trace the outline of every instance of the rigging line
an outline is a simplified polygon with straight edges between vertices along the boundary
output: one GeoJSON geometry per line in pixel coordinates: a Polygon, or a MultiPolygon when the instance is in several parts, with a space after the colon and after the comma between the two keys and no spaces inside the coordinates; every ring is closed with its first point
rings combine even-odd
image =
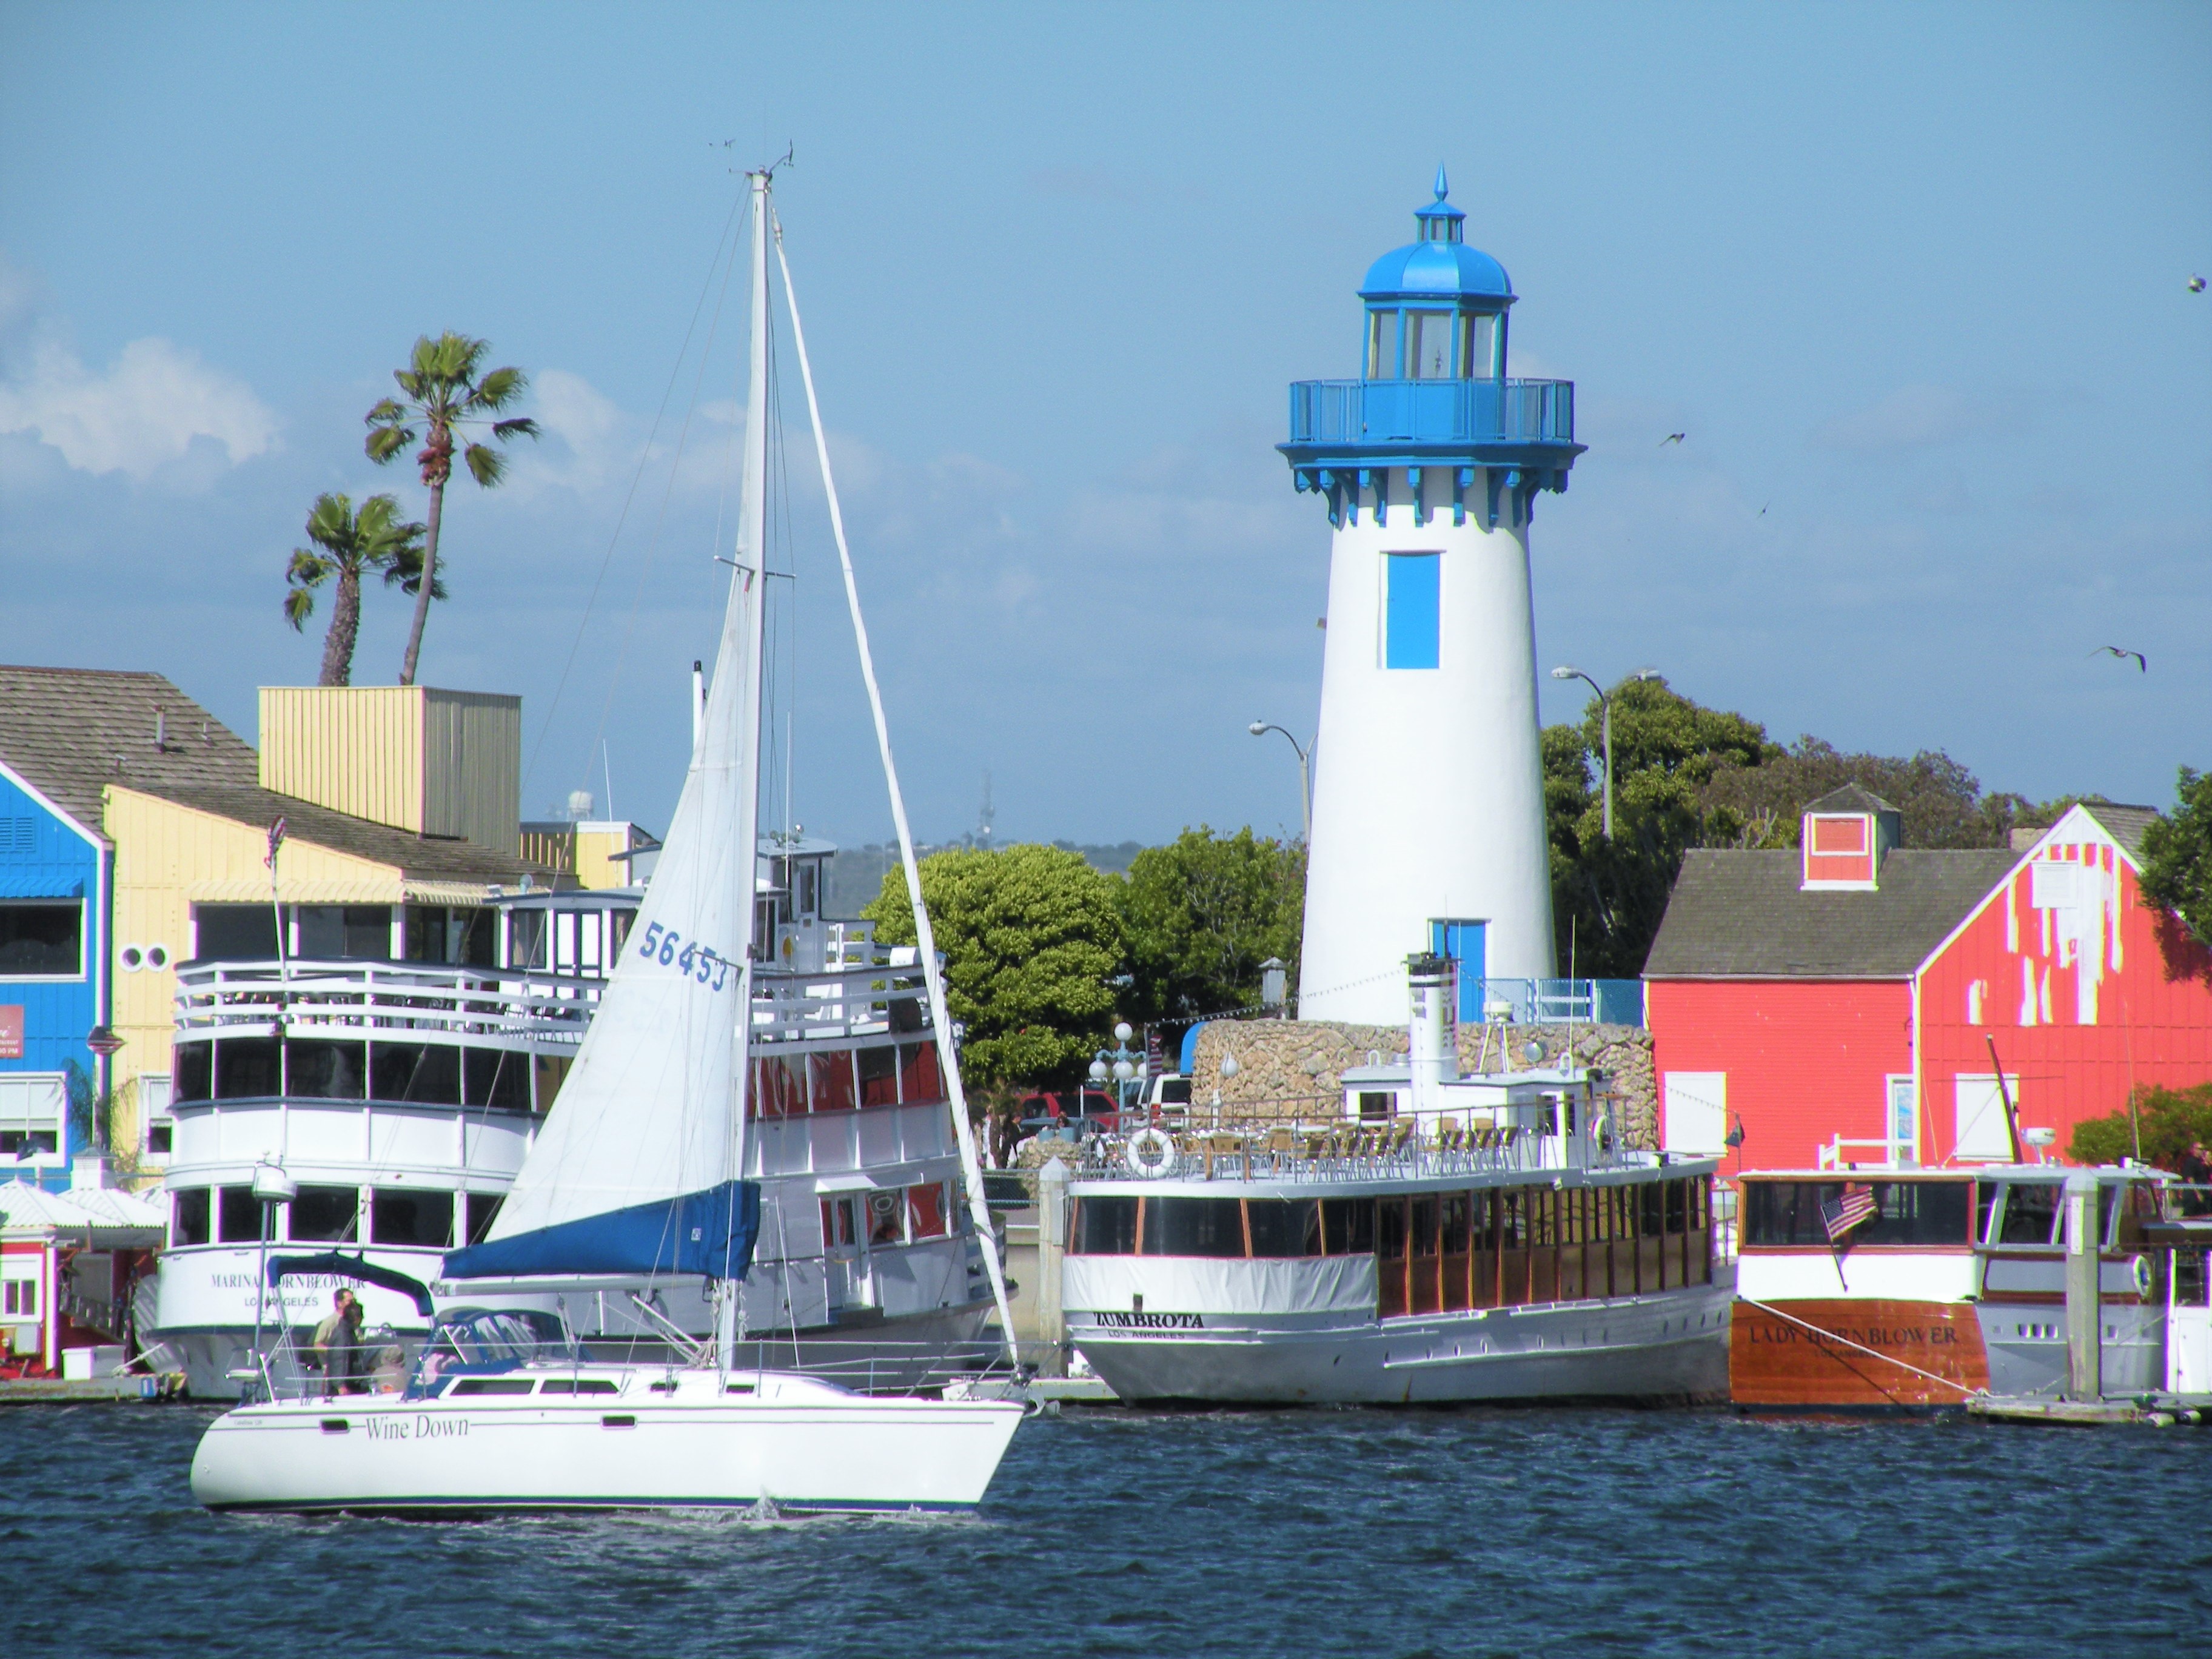
{"type": "Polygon", "coordinates": [[[647,583],[657,556],[668,507],[678,475],[690,425],[695,416],[735,262],[733,245],[702,351],[692,393],[678,437],[665,484],[643,558],[641,562],[622,640],[593,737],[594,746],[604,738],[614,698],[621,683],[647,583]]]}
{"type": "Polygon", "coordinates": [[[574,666],[643,472],[647,462],[708,293],[712,290],[715,270],[722,264],[724,246],[729,241],[744,198],[742,195],[735,202],[720,237],[663,397],[623,501],[599,572],[596,576],[536,741],[522,775],[525,792],[551,729],[558,705],[574,666]]]}
{"type": "Polygon", "coordinates": [[[927,907],[924,901],[905,805],[895,767],[885,714],[862,612],[795,295],[779,227],[771,215],[775,246],[824,493],[895,823],[917,933],[916,954],[927,991],[970,1209],[1011,1363],[1019,1370],[1018,1345],[992,1221],[953,1040],[954,1034],[927,907]]]}

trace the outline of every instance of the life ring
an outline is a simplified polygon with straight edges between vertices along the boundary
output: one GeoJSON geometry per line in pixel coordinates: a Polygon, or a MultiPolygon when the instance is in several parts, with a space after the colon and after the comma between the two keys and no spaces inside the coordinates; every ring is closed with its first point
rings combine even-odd
{"type": "Polygon", "coordinates": [[[1173,1137],[1158,1127],[1146,1127],[1130,1137],[1124,1148],[1124,1160],[1133,1174],[1144,1178],[1157,1178],[1168,1173],[1176,1161],[1176,1148],[1173,1137]]]}
{"type": "Polygon", "coordinates": [[[2132,1258],[2131,1265],[2134,1281],[2139,1295],[2147,1298],[2153,1293],[2154,1281],[2153,1268],[2148,1257],[2138,1254],[2132,1258]]]}

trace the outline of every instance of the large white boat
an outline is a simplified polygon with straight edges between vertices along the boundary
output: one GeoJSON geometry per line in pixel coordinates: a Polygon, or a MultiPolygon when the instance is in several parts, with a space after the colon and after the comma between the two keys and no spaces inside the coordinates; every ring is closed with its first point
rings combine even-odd
{"type": "MultiPolygon", "coordinates": [[[[761,1184],[746,1179],[750,1096],[780,1085],[756,1049],[763,1014],[755,988],[762,961],[778,948],[757,879],[766,533],[768,171],[751,173],[752,343],[740,527],[720,642],[686,779],[652,876],[568,1078],[483,1238],[445,1255],[441,1281],[553,1298],[558,1316],[517,1307],[449,1315],[416,1358],[387,1344],[367,1370],[331,1360],[321,1376],[258,1356],[250,1380],[263,1395],[211,1425],[193,1464],[195,1496],[215,1508],[429,1510],[724,1505],[893,1509],[971,1504],[981,1498],[1026,1405],[973,1396],[886,1401],[747,1362],[743,1294],[763,1223],[761,1184]],[[648,1370],[588,1361],[574,1340],[569,1305],[636,1281],[630,1304],[662,1324],[679,1358],[648,1370]],[[702,1285],[713,1339],[695,1346],[658,1305],[665,1288],[702,1285]]],[[[903,1065],[921,1070],[952,1129],[969,1215],[988,1227],[984,1194],[956,1064],[930,1038],[951,1024],[817,411],[814,431],[913,905],[919,988],[933,1021],[900,1019],[879,968],[854,966],[811,984],[774,1021],[796,1042],[826,1028],[856,1090],[863,1053],[901,1058],[900,1026],[915,1034],[903,1065]],[[892,1043],[851,1047],[878,1008],[892,1043]]],[[[264,1275],[276,1281],[340,1260],[277,1256],[264,1275]]],[[[792,336],[813,410],[811,374],[785,265],[792,336]]],[[[1003,1319],[1007,1304],[994,1253],[984,1270],[1003,1319]]],[[[364,1267],[425,1308],[428,1291],[364,1267]]],[[[278,1191],[289,1174],[272,1171],[259,1184],[278,1191]]]]}
{"type": "Polygon", "coordinates": [[[1074,1202],[1061,1288],[1070,1342],[1123,1400],[1402,1404],[1524,1400],[1705,1401],[1725,1393],[1732,1273],[1713,1224],[1712,1160],[1678,1160],[1619,1146],[1592,1075],[1572,1068],[1456,1075],[1452,1028],[1455,963],[1439,956],[1411,959],[1413,1010],[1407,1060],[1347,1072],[1340,1116],[1166,1129],[1087,1142],[1068,1190],[1074,1202]]]}
{"type": "Polygon", "coordinates": [[[137,1323],[152,1352],[201,1398],[233,1398],[257,1337],[318,1322],[342,1284],[361,1297],[371,1325],[412,1346],[429,1327],[406,1296],[343,1273],[298,1276],[270,1287],[261,1273],[269,1251],[349,1249],[410,1279],[434,1276],[445,1250],[483,1237],[574,1056],[602,988],[605,953],[619,948],[639,902],[634,890],[487,896],[481,920],[451,961],[326,957],[226,960],[218,953],[179,966],[166,1181],[170,1234],[137,1323]],[[254,1193],[256,1170],[283,1170],[293,1196],[267,1200],[254,1193]]]}

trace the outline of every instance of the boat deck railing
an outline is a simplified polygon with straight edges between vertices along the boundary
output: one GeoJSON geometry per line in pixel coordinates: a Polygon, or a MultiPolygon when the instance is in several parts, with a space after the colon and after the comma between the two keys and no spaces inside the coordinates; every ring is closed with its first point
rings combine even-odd
{"type": "Polygon", "coordinates": [[[191,963],[177,969],[175,1032],[179,1040],[198,1036],[267,1034],[280,1027],[304,1036],[319,1031],[357,1036],[369,1030],[569,1048],[578,1044],[605,983],[599,978],[537,970],[385,961],[293,959],[191,963]]]}
{"type": "Polygon", "coordinates": [[[1656,1155],[1619,1145],[1607,1133],[1568,1133],[1443,1122],[1431,1130],[1403,1118],[1389,1121],[1242,1121],[1204,1128],[1158,1126],[1054,1144],[1051,1149],[1069,1164],[1075,1180],[1146,1182],[1162,1180],[1382,1182],[1656,1167],[1656,1155]]]}
{"type": "MultiPolygon", "coordinates": [[[[565,1050],[578,1046],[608,982],[602,977],[532,969],[364,960],[293,959],[205,963],[178,969],[174,1020],[176,1038],[274,1034],[280,1029],[296,1036],[360,1036],[371,1032],[565,1050]]],[[[768,968],[755,973],[752,1039],[758,1043],[831,1040],[885,1033],[908,1035],[927,1030],[931,1024],[921,969],[892,962],[888,949],[842,951],[846,963],[816,973],[768,968]]]]}

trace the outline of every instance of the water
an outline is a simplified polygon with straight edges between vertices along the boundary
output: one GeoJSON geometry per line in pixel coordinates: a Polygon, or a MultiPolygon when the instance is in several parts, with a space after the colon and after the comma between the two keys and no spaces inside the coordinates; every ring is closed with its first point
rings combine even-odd
{"type": "Polygon", "coordinates": [[[766,1521],[727,1517],[555,1517],[453,1524],[209,1516],[191,1502],[185,1472],[207,1409],[102,1406],[0,1412],[0,1623],[12,1650],[76,1656],[168,1655],[637,1656],[1230,1655],[1770,1654],[2201,1653],[2212,1616],[2212,1430],[2049,1430],[1955,1422],[1762,1423],[1715,1413],[1522,1412],[1146,1414],[1088,1410],[1024,1425],[982,1510],[969,1518],[766,1521]]]}

